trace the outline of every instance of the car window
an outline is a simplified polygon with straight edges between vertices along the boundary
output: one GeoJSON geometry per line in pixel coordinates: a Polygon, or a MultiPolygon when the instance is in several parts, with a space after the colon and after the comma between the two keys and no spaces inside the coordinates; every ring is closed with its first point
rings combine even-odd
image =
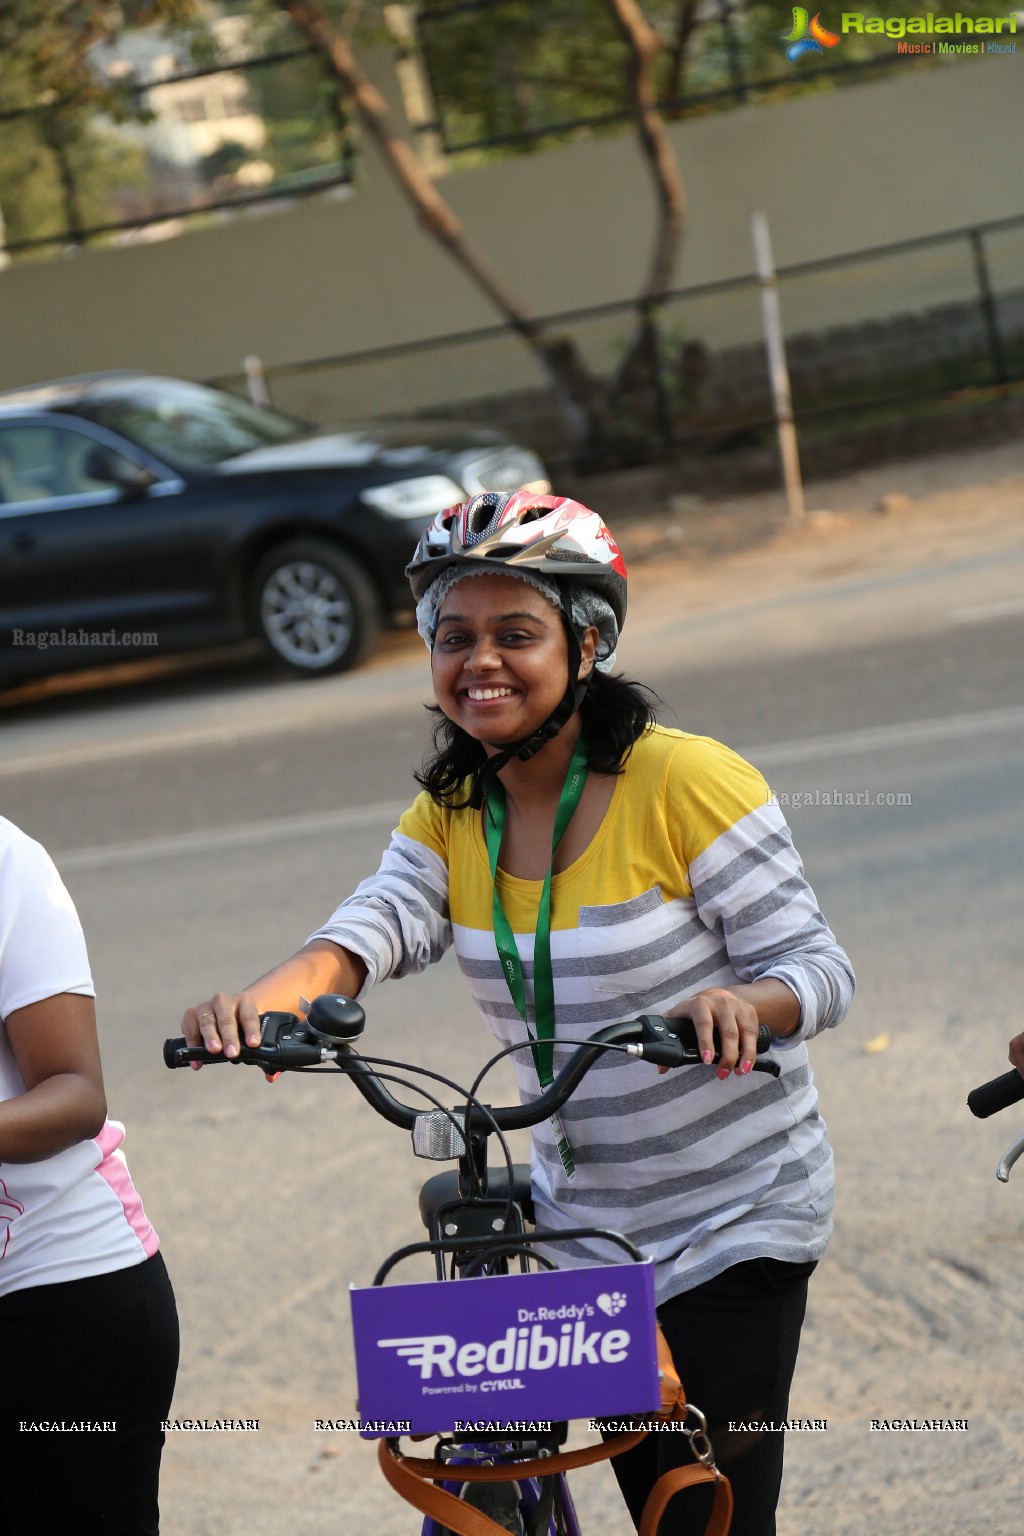
{"type": "Polygon", "coordinates": [[[266,446],[295,439],[310,431],[305,424],[227,393],[185,381],[153,379],[106,387],[75,403],[74,410],[145,449],[160,461],[178,469],[203,468],[266,446]]]}
{"type": "Polygon", "coordinates": [[[110,482],[91,478],[85,467],[89,455],[96,446],[94,438],[69,426],[46,424],[13,424],[0,427],[0,501],[5,503],[34,501],[111,490],[110,482]]]}

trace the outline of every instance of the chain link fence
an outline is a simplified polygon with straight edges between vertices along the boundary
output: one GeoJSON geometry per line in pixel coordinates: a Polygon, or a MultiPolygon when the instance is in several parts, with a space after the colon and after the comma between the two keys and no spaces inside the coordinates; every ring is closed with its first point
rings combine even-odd
{"type": "MultiPolygon", "coordinates": [[[[795,413],[801,432],[904,421],[1024,383],[1024,221],[1024,216],[778,270],[777,275],[795,413]]],[[[596,393],[609,402],[615,425],[604,466],[649,462],[687,450],[713,452],[770,437],[773,410],[762,337],[759,282],[754,275],[673,292],[652,308],[653,325],[645,350],[632,348],[642,310],[634,300],[544,317],[545,333],[570,339],[596,393]]],[[[357,422],[386,418],[447,417],[500,426],[538,449],[554,464],[572,461],[575,446],[552,384],[534,353],[511,327],[503,325],[370,351],[306,360],[269,369],[269,386],[275,406],[313,420],[357,422]]],[[[242,374],[211,381],[242,390],[242,374]]]]}
{"type": "Polygon", "coordinates": [[[225,218],[249,206],[320,193],[349,194],[356,176],[356,139],[336,89],[327,78],[321,61],[307,48],[292,47],[198,67],[180,68],[169,43],[153,32],[129,33],[118,53],[96,49],[90,65],[120,99],[121,120],[85,102],[9,103],[0,80],[0,265],[9,258],[51,256],[95,242],[126,244],[180,233],[189,221],[225,218]]]}

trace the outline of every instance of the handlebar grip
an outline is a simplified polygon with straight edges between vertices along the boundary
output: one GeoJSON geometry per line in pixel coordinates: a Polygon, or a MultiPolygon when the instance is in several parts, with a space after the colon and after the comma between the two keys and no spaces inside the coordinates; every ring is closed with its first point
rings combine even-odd
{"type": "Polygon", "coordinates": [[[1024,1079],[1018,1071],[1012,1069],[1002,1075],[977,1087],[968,1094],[967,1103],[972,1113],[979,1118],[986,1118],[1024,1099],[1024,1079]]]}
{"type": "Polygon", "coordinates": [[[256,1048],[241,1044],[237,1056],[227,1056],[223,1050],[213,1053],[204,1046],[190,1046],[183,1037],[165,1040],[163,1048],[163,1060],[170,1069],[186,1067],[193,1063],[208,1064],[220,1063],[254,1065],[271,1074],[285,1070],[319,1066],[323,1062],[337,1058],[337,1050],[323,1045],[319,1039],[311,1039],[303,1031],[284,1028],[284,1020],[295,1026],[298,1022],[293,1016],[282,1013],[269,1013],[262,1016],[265,1042],[256,1048]]]}
{"type": "Polygon", "coordinates": [[[191,1047],[183,1036],[165,1040],[163,1047],[163,1058],[165,1066],[171,1069],[187,1067],[192,1061],[212,1064],[229,1059],[221,1053],[211,1054],[202,1047],[191,1047]]]}

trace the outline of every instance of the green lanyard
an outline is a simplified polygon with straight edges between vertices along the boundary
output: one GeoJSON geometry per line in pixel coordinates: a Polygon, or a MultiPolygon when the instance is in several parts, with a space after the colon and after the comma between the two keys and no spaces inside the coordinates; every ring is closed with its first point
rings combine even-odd
{"type": "MultiPolygon", "coordinates": [[[[502,906],[497,883],[497,864],[506,818],[506,798],[500,782],[494,781],[488,790],[485,836],[493,888],[492,921],[502,971],[512,999],[530,1034],[535,1064],[542,1089],[553,1081],[554,995],[550,942],[550,905],[552,870],[550,863],[541,890],[535,927],[534,964],[534,1031],[530,1029],[523,971],[513,932],[502,906]]],[[[587,750],[582,736],[578,741],[559,797],[552,842],[552,863],[562,837],[581,798],[587,775],[587,750]]],[[[570,1179],[575,1171],[569,1144],[559,1120],[554,1116],[552,1122],[563,1164],[570,1179]]]]}

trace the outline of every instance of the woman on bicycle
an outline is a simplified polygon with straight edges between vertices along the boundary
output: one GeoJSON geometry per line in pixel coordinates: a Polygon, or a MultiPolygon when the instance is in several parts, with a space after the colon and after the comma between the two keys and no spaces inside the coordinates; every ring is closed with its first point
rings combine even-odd
{"type": "MultiPolygon", "coordinates": [[[[690,1397],[707,1415],[719,1465],[734,1484],[734,1536],[770,1536],[781,1482],[783,1433],[764,1427],[785,1420],[810,1274],[828,1242],[833,1194],[832,1158],[808,1063],[806,1040],[843,1019],[854,991],[853,971],[817,907],[779,807],[759,773],[723,745],[657,725],[647,691],[610,673],[626,610],[626,564],[600,517],[574,501],[524,493],[484,495],[440,515],[422,537],[409,569],[421,634],[429,647],[437,717],[433,755],[417,777],[424,790],[401,820],[381,863],[301,950],[241,994],[220,994],[185,1013],[182,1029],[190,1042],[237,1055],[239,1035],[259,1043],[258,1014],[330,991],[359,996],[379,980],[418,972],[453,946],[474,1003],[501,1043],[535,1041],[515,1057],[522,1096],[532,1098],[560,1064],[559,1036],[576,1039],[645,1011],[691,1018],[706,1062],[721,1039],[719,1068],[672,1073],[604,1057],[555,1123],[535,1131],[532,1169],[538,1224],[550,1229],[597,1224],[624,1232],[655,1261],[659,1316],[690,1397]],[[781,1077],[750,1076],[759,1023],[774,1035],[781,1077]]],[[[635,1522],[658,1475],[687,1456],[677,1436],[655,1435],[612,1463],[635,1522]]],[[[690,1495],[672,1531],[703,1531],[708,1512],[690,1495]]],[[[570,1264],[608,1261],[599,1244],[567,1243],[570,1264]]]]}
{"type": "Polygon", "coordinates": [[[146,1218],[120,1149],[125,1127],[108,1119],[86,942],[72,901],[45,849],[0,817],[0,1536],[157,1536],[159,1466],[178,1362],[178,1324],[174,1296],[155,1233],[146,1218]]]}

